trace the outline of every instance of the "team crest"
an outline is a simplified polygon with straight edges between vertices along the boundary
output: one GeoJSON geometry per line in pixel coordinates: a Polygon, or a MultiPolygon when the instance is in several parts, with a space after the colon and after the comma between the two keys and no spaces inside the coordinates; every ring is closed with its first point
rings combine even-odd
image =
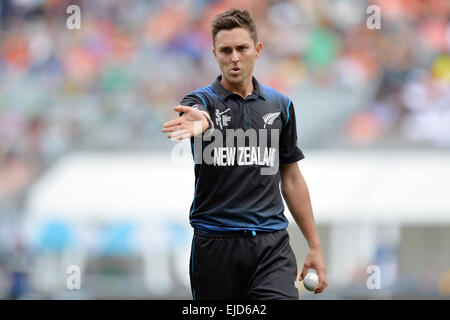
{"type": "Polygon", "coordinates": [[[266,127],[266,125],[272,125],[276,118],[279,116],[280,112],[275,112],[277,113],[269,113],[263,116],[264,126],[265,129],[266,127]]]}

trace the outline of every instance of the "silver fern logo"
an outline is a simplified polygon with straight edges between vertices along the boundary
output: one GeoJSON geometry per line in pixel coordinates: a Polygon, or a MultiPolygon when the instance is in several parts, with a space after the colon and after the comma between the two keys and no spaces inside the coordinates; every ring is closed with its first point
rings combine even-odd
{"type": "Polygon", "coordinates": [[[263,116],[264,123],[264,127],[265,129],[266,125],[272,125],[276,118],[279,116],[280,112],[275,112],[277,113],[269,113],[263,116]]]}

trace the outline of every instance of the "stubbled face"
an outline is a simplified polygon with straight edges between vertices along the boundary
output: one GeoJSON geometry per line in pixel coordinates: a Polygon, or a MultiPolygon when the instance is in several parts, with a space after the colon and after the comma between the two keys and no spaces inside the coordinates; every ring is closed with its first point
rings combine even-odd
{"type": "Polygon", "coordinates": [[[221,30],[216,34],[213,52],[221,70],[223,76],[223,80],[228,82],[231,85],[238,85],[252,77],[255,61],[259,56],[262,46],[261,42],[255,44],[248,29],[239,27],[228,30],[221,30]]]}

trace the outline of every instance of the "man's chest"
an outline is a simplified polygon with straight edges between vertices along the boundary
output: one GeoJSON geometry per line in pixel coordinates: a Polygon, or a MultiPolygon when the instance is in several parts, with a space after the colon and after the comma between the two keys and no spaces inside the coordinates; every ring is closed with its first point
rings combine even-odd
{"type": "Polygon", "coordinates": [[[228,129],[241,129],[245,130],[252,129],[257,131],[260,130],[281,129],[283,124],[282,119],[282,110],[278,104],[259,100],[233,100],[229,99],[226,103],[220,101],[214,104],[211,111],[211,117],[214,123],[216,129],[221,130],[225,134],[228,129]]]}

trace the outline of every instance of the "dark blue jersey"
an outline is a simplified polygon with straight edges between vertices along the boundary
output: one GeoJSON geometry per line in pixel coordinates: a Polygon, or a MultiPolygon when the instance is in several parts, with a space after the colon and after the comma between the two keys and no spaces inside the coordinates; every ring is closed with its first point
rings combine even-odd
{"type": "Polygon", "coordinates": [[[296,162],[304,158],[302,151],[298,148],[295,113],[292,101],[284,95],[269,87],[261,84],[253,77],[254,91],[244,99],[240,96],[227,91],[220,83],[221,74],[213,84],[189,93],[181,100],[180,105],[192,106],[208,112],[215,126],[211,140],[201,142],[200,149],[194,147],[194,138],[190,138],[195,165],[195,194],[190,210],[190,222],[193,227],[201,231],[232,231],[239,230],[272,231],[285,229],[289,223],[284,214],[284,207],[280,190],[280,179],[279,164],[296,162]],[[210,154],[210,161],[198,161],[199,153],[210,154]],[[272,173],[267,174],[262,169],[272,169],[272,173]],[[238,140],[243,134],[245,139],[238,140]],[[249,137],[254,133],[253,140],[249,137]]]}

